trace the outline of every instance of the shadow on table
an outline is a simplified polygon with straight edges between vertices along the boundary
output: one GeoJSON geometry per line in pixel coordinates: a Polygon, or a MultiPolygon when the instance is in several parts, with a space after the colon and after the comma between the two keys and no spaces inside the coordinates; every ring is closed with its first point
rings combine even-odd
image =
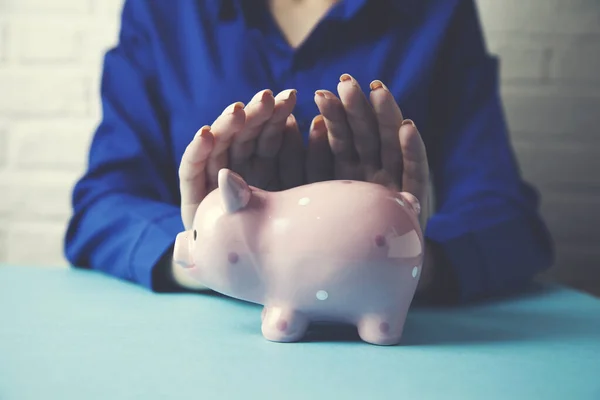
{"type": "MultiPolygon", "coordinates": [[[[589,316],[568,308],[546,311],[541,307],[531,307],[523,306],[518,302],[537,297],[542,301],[545,294],[551,293],[554,289],[546,287],[537,287],[527,292],[505,298],[498,298],[472,305],[457,307],[417,307],[411,310],[406,321],[401,346],[447,345],[458,344],[480,344],[498,342],[533,341],[552,339],[570,339],[585,338],[594,330],[590,325],[596,325],[600,332],[600,318],[593,319],[589,316]]],[[[355,326],[344,326],[329,324],[313,325],[304,342],[361,342],[355,326]]]]}
{"type": "Polygon", "coordinates": [[[441,315],[437,312],[435,315],[419,314],[408,316],[403,337],[403,345],[409,345],[476,344],[480,343],[534,341],[552,339],[567,339],[582,338],[590,334],[589,324],[590,320],[578,315],[560,314],[538,310],[496,310],[487,314],[480,312],[472,312],[459,314],[441,315]]]}

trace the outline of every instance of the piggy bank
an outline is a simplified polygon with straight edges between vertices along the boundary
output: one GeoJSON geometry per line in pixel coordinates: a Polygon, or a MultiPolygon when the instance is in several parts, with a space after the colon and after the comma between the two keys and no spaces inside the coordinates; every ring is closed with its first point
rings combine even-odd
{"type": "Polygon", "coordinates": [[[355,325],[362,341],[377,345],[392,345],[400,342],[408,310],[416,291],[424,256],[424,240],[418,217],[420,210],[419,201],[409,193],[393,191],[381,185],[359,181],[339,180],[320,182],[275,192],[269,192],[247,184],[242,177],[227,169],[220,169],[218,176],[218,187],[207,195],[198,207],[191,229],[178,234],[174,249],[174,259],[190,277],[212,290],[231,297],[263,305],[261,330],[265,339],[277,342],[292,342],[300,340],[312,322],[341,323],[355,325]]]}

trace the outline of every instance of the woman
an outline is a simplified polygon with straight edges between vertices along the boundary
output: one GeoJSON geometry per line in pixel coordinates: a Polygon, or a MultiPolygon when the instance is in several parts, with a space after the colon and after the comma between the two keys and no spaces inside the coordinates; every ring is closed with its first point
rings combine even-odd
{"type": "Polygon", "coordinates": [[[199,288],[181,276],[171,258],[175,235],[189,225],[192,212],[208,191],[215,187],[217,169],[228,166],[259,188],[281,189],[319,180],[351,178],[374,181],[413,193],[422,202],[427,203],[426,184],[431,173],[437,208],[426,220],[427,255],[419,291],[423,298],[445,301],[469,301],[519,288],[553,263],[551,240],[538,212],[538,196],[521,178],[509,141],[498,91],[497,61],[487,53],[473,0],[326,1],[322,0],[218,1],[163,1],[125,0],[119,44],[106,54],[101,91],[104,115],[92,141],[88,169],[74,189],[72,217],[66,237],[66,256],[76,266],[97,269],[157,291],[199,288]]]}

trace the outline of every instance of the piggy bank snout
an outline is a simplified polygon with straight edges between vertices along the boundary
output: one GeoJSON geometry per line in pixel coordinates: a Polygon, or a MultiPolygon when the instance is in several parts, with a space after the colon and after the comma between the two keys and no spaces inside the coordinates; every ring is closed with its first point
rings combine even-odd
{"type": "Polygon", "coordinates": [[[190,237],[194,234],[190,230],[179,233],[176,237],[173,256],[174,262],[182,266],[187,268],[191,267],[192,261],[190,245],[190,237]]]}

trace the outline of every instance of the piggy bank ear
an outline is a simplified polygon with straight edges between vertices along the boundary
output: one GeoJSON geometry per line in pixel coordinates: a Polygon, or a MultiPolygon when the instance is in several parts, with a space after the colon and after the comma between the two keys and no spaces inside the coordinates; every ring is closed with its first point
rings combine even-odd
{"type": "Polygon", "coordinates": [[[218,172],[218,186],[220,190],[223,205],[227,213],[233,213],[245,207],[249,202],[251,195],[251,191],[248,185],[241,176],[228,169],[224,168],[218,172]]]}

